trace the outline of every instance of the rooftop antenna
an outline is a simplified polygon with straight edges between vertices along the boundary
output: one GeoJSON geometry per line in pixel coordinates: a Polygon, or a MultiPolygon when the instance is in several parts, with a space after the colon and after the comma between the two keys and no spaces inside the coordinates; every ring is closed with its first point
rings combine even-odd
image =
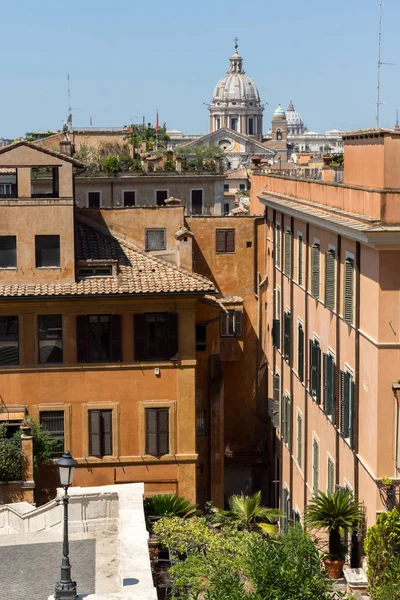
{"type": "Polygon", "coordinates": [[[379,128],[380,106],[384,104],[384,103],[380,101],[380,77],[381,65],[394,65],[394,63],[382,62],[381,59],[381,48],[382,26],[382,8],[383,0],[379,0],[379,19],[378,42],[378,62],[377,85],[377,89],[376,112],[376,128],[379,128]]]}
{"type": "Polygon", "coordinates": [[[71,75],[67,74],[68,95],[68,112],[67,125],[70,131],[71,129],[72,131],[72,109],[71,105],[70,88],[70,76],[71,75]]]}

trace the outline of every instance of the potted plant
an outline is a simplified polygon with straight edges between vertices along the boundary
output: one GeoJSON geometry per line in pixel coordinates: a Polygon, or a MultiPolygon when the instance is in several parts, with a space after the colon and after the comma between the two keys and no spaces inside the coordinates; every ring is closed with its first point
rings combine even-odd
{"type": "Polygon", "coordinates": [[[383,477],[385,478],[380,479],[380,482],[383,488],[390,490],[393,486],[393,483],[391,479],[387,477],[383,477]]]}
{"type": "Polygon", "coordinates": [[[352,491],[341,488],[332,493],[328,492],[327,495],[321,492],[311,500],[305,512],[305,524],[312,529],[323,529],[327,530],[329,537],[329,552],[324,558],[324,563],[330,578],[337,579],[341,577],[345,559],[345,554],[346,550],[341,541],[341,535],[347,531],[356,529],[364,518],[364,513],[362,505],[354,498],[352,491]]]}

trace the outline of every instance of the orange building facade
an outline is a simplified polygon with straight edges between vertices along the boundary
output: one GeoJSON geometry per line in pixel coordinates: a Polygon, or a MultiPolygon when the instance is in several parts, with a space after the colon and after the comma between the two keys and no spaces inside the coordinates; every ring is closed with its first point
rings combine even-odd
{"type": "Polygon", "coordinates": [[[299,520],[309,499],[320,491],[332,491],[338,486],[350,488],[365,505],[367,526],[374,524],[378,513],[392,505],[400,485],[400,415],[396,388],[400,375],[400,323],[399,319],[400,283],[397,266],[400,259],[400,185],[397,166],[400,147],[400,137],[395,131],[369,130],[344,135],[344,185],[300,180],[254,172],[252,179],[251,214],[263,215],[264,255],[260,264],[266,266],[260,277],[265,281],[259,297],[262,308],[261,342],[268,366],[268,385],[265,391],[269,401],[271,459],[268,473],[270,480],[270,502],[281,506],[290,519],[299,520]],[[388,490],[380,483],[385,476],[393,482],[388,490]]]}

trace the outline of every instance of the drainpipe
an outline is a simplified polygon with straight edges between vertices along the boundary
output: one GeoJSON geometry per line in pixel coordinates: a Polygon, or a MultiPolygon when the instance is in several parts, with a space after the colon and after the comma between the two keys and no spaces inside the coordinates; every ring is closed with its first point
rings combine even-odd
{"type": "Polygon", "coordinates": [[[294,298],[294,285],[293,281],[294,267],[294,218],[291,217],[290,229],[291,233],[290,244],[291,242],[291,270],[289,274],[290,296],[290,328],[291,326],[290,337],[291,342],[290,347],[289,367],[290,371],[290,386],[289,384],[291,403],[290,401],[291,421],[291,428],[289,444],[290,444],[290,486],[291,508],[293,514],[293,457],[295,453],[294,444],[295,412],[294,407],[293,380],[294,376],[293,369],[294,345],[293,346],[294,334],[293,336],[294,328],[293,302],[294,298]]]}
{"type": "Polygon", "coordinates": [[[340,335],[340,300],[341,278],[341,235],[337,235],[337,253],[336,276],[336,370],[334,398],[335,400],[335,409],[333,417],[336,432],[335,455],[335,481],[336,485],[340,485],[340,481],[339,477],[340,473],[340,434],[338,430],[340,423],[340,360],[341,356],[340,335]]]}
{"type": "Polygon", "coordinates": [[[304,330],[304,336],[305,340],[304,349],[304,442],[304,494],[304,507],[307,507],[308,492],[307,485],[308,463],[308,397],[307,386],[309,374],[309,359],[308,355],[309,351],[309,335],[308,312],[308,290],[309,268],[309,223],[306,223],[306,243],[305,254],[306,258],[305,265],[305,295],[304,330]]]}
{"type": "MultiPolygon", "coordinates": [[[[356,280],[355,284],[356,290],[355,332],[355,372],[354,395],[353,428],[353,444],[354,466],[354,498],[359,501],[359,463],[358,459],[359,445],[359,408],[360,384],[359,380],[360,368],[360,336],[359,332],[360,328],[360,242],[356,242],[356,280]]],[[[352,533],[352,545],[354,550],[351,557],[351,567],[355,568],[360,566],[361,543],[358,539],[356,533],[352,533]]]]}

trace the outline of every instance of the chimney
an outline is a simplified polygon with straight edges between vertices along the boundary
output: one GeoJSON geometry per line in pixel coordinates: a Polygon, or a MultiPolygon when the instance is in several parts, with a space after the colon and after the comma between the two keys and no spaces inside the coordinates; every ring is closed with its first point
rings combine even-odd
{"type": "Polygon", "coordinates": [[[62,140],[61,142],[60,140],[59,151],[60,153],[70,157],[72,156],[72,145],[70,141],[68,140],[62,140]]]}

